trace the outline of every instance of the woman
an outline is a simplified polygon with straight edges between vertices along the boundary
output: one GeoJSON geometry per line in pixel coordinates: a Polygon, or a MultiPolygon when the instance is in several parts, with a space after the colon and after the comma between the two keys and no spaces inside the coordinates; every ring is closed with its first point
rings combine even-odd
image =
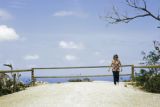
{"type": "MultiPolygon", "coordinates": [[[[114,83],[116,86],[116,83],[119,83],[119,75],[121,64],[120,60],[118,59],[118,55],[117,54],[113,56],[112,64],[111,64],[113,75],[114,83]]],[[[122,69],[121,68],[121,70],[122,70],[122,69]]]]}

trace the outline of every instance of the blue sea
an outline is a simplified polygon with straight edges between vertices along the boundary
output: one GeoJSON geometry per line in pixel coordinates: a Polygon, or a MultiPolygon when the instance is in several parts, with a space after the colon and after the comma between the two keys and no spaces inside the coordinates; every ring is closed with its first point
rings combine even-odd
{"type": "MultiPolygon", "coordinates": [[[[83,80],[84,78],[85,77],[81,78],[80,77],[78,78],[37,78],[36,81],[41,81],[51,83],[60,83],[67,82],[72,79],[79,79],[83,80]]],[[[111,76],[107,77],[90,77],[88,78],[92,81],[113,81],[113,77],[111,76]]],[[[31,78],[29,77],[24,77],[22,78],[21,76],[20,80],[24,82],[22,83],[29,84],[31,82],[31,78]]],[[[120,81],[124,81],[129,80],[132,78],[129,76],[120,76],[120,81]]]]}

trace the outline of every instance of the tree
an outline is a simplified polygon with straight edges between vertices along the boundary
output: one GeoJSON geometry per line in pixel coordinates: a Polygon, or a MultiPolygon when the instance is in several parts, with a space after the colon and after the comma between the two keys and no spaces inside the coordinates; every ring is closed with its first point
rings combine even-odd
{"type": "MultiPolygon", "coordinates": [[[[126,5],[133,9],[134,9],[140,13],[138,13],[132,16],[128,16],[128,14],[127,13],[123,14],[119,14],[121,13],[114,7],[116,6],[113,6],[113,14],[111,15],[107,15],[103,17],[111,24],[123,23],[127,23],[135,19],[139,18],[148,17],[153,17],[151,18],[157,21],[160,21],[160,13],[158,10],[157,14],[155,14],[148,9],[147,6],[146,0],[125,0],[126,5]]],[[[159,28],[160,28],[160,26],[156,27],[159,28]]]]}
{"type": "MultiPolygon", "coordinates": [[[[150,65],[160,65],[160,61],[159,63],[160,59],[160,42],[158,41],[153,41],[154,45],[154,50],[150,51],[147,55],[145,52],[142,52],[143,56],[143,60],[146,62],[143,64],[150,65]]],[[[156,68],[150,68],[149,70],[151,74],[156,74],[157,75],[160,70],[160,69],[156,68]]]]}
{"type": "MultiPolygon", "coordinates": [[[[147,91],[151,92],[160,93],[160,68],[151,68],[147,69],[141,69],[139,74],[137,75],[135,81],[136,79],[136,85],[140,86],[147,91]]],[[[143,60],[146,62],[143,64],[150,65],[160,65],[160,42],[158,41],[153,41],[154,45],[154,50],[153,50],[146,54],[145,52],[142,52],[143,56],[144,54],[143,60]]]]}

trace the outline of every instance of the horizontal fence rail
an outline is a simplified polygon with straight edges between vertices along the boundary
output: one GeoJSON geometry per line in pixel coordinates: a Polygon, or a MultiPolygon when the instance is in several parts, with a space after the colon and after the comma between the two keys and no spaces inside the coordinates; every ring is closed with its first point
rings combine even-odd
{"type": "MultiPolygon", "coordinates": [[[[111,75],[82,75],[78,76],[36,76],[33,78],[73,78],[86,77],[102,77],[113,76],[111,75]]],[[[130,74],[122,74],[119,76],[128,76],[132,74],[130,74]]]]}
{"type": "Polygon", "coordinates": [[[18,72],[31,72],[33,70],[31,69],[23,69],[19,70],[0,70],[0,73],[5,73],[18,72]]]}
{"type": "MultiPolygon", "coordinates": [[[[81,66],[77,67],[53,67],[39,68],[32,68],[35,70],[48,69],[80,69],[93,68],[110,68],[112,66],[81,66]]],[[[133,65],[131,65],[123,65],[120,67],[129,67],[133,65]]]]}
{"type": "Polygon", "coordinates": [[[150,65],[148,66],[134,66],[134,68],[160,68],[160,65],[151,65],[153,66],[150,65]]]}

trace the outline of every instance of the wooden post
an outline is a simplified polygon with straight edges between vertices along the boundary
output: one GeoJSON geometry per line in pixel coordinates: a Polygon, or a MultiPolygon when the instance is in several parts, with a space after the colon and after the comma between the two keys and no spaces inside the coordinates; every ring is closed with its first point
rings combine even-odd
{"type": "Polygon", "coordinates": [[[131,69],[132,75],[131,74],[132,81],[133,83],[134,79],[134,65],[131,65],[131,69]]]}
{"type": "Polygon", "coordinates": [[[31,78],[32,86],[36,85],[35,84],[34,71],[34,69],[32,67],[31,74],[31,78]]]}
{"type": "Polygon", "coordinates": [[[13,74],[13,92],[17,91],[16,90],[16,74],[13,74]]]}

